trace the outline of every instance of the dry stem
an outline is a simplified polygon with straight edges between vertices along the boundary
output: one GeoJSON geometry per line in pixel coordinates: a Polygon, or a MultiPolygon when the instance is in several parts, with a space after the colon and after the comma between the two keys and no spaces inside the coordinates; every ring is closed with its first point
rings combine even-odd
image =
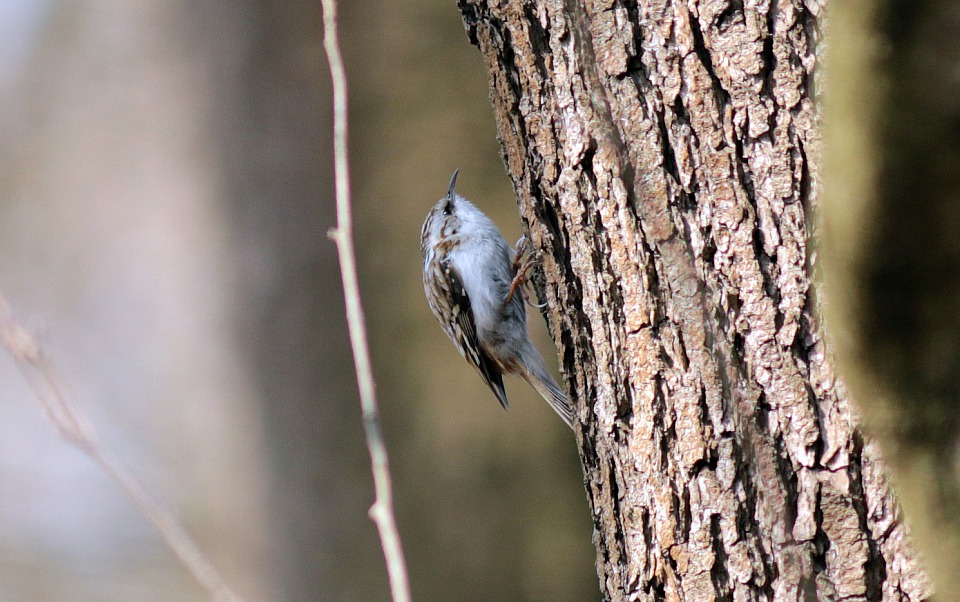
{"type": "Polygon", "coordinates": [[[79,410],[67,397],[56,369],[34,335],[15,321],[5,297],[0,291],[0,340],[10,351],[42,410],[64,439],[85,453],[101,467],[152,525],[167,545],[216,601],[240,601],[239,597],[231,591],[217,571],[174,517],[153,500],[139,480],[130,473],[126,467],[98,442],[95,431],[79,410]]]}
{"type": "Polygon", "coordinates": [[[393,509],[392,489],[386,448],[380,424],[358,280],[352,233],[349,169],[347,151],[347,92],[346,77],[337,35],[335,0],[321,0],[324,14],[324,42],[332,80],[334,120],[334,148],[337,227],[328,234],[336,242],[340,261],[346,308],[346,314],[358,383],[364,428],[372,466],[376,499],[368,514],[377,526],[386,562],[393,602],[410,602],[411,598],[404,555],[393,509]]]}

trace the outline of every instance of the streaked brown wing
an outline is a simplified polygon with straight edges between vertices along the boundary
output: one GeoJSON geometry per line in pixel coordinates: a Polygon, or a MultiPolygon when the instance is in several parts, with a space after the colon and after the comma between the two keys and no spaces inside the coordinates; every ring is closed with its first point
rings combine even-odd
{"type": "Polygon", "coordinates": [[[451,304],[451,321],[447,329],[448,335],[455,340],[458,348],[469,363],[477,369],[484,381],[492,390],[500,403],[505,409],[509,406],[503,383],[502,374],[498,366],[480,346],[477,335],[470,300],[458,274],[454,267],[445,262],[440,262],[439,276],[442,280],[441,285],[449,292],[451,304]]]}

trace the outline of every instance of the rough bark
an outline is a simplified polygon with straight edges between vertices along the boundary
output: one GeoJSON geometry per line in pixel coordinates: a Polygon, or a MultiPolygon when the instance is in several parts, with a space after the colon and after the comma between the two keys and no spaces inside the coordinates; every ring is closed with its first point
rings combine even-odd
{"type": "Polygon", "coordinates": [[[860,435],[847,398],[826,353],[811,282],[810,213],[818,188],[819,118],[813,100],[822,6],[819,2],[541,2],[459,0],[469,39],[480,48],[491,75],[491,92],[506,168],[517,192],[523,221],[542,262],[541,294],[579,420],[578,439],[594,521],[601,589],[607,599],[726,600],[921,600],[928,592],[927,580],[908,543],[875,446],[860,435]]]}

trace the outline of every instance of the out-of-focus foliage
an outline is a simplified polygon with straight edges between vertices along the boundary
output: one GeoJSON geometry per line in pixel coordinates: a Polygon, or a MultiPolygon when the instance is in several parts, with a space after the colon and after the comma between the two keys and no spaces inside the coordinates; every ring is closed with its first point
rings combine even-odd
{"type": "MultiPolygon", "coordinates": [[[[328,92],[317,2],[247,1],[160,4],[135,1],[121,3],[63,2],[0,3],[0,96],[0,285],[24,319],[37,326],[77,399],[85,404],[105,439],[176,512],[233,585],[252,600],[387,600],[382,553],[366,512],[373,497],[343,322],[335,250],[324,234],[333,225],[328,92]]],[[[417,600],[580,600],[597,598],[590,520],[572,433],[523,382],[507,382],[513,407],[505,413],[438,328],[422,296],[418,242],[420,223],[458,165],[462,170],[459,188],[493,217],[511,240],[520,235],[516,206],[500,161],[481,57],[467,42],[454,1],[414,0],[407,2],[342,2],[341,26],[350,83],[354,196],[360,265],[385,432],[390,448],[400,525],[417,600]]],[[[10,362],[0,358],[0,483],[0,599],[71,600],[206,599],[110,483],[85,458],[62,443],[32,405],[10,362]]],[[[554,355],[541,319],[530,320],[546,357],[554,355]]]]}

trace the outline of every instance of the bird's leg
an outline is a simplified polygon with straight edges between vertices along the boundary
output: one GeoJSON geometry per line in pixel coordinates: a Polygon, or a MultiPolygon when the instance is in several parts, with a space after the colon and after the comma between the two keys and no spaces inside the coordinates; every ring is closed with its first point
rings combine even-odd
{"type": "Polygon", "coordinates": [[[527,281],[526,274],[532,265],[534,260],[528,260],[521,265],[517,270],[514,278],[512,281],[506,297],[504,303],[505,306],[509,304],[515,294],[520,294],[526,301],[526,297],[522,287],[527,281]]]}
{"type": "MultiPolygon", "coordinates": [[[[536,259],[531,257],[524,262],[521,262],[522,257],[527,253],[529,244],[525,235],[520,237],[517,242],[514,249],[513,268],[515,275],[512,281],[503,305],[509,304],[513,296],[518,291],[521,296],[529,303],[522,287],[528,282],[527,273],[534,264],[536,259]]],[[[541,307],[534,304],[530,304],[536,307],[541,307]]]]}

